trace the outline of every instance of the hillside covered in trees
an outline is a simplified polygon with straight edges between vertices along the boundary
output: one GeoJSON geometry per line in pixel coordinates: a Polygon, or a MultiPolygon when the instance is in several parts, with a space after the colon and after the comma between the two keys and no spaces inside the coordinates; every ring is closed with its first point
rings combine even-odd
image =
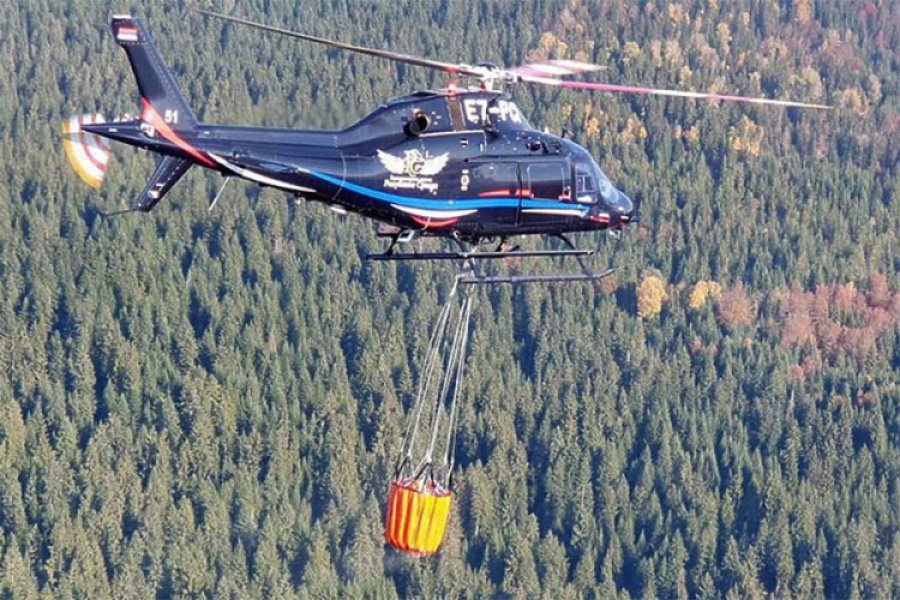
{"type": "Polygon", "coordinates": [[[313,1],[119,2],[11,0],[0,13],[0,383],[0,598],[335,597],[602,598],[775,597],[886,598],[900,595],[900,5],[876,0],[669,0],[313,1]],[[102,216],[125,207],[152,169],[151,157],[119,146],[102,191],[87,190],[66,165],[58,127],[67,116],[97,109],[109,116],[138,112],[138,97],[126,59],[108,32],[111,12],[142,15],[201,120],[309,128],[346,126],[393,96],[446,83],[431,73],[209,22],[192,11],[197,7],[222,10],[317,35],[451,61],[517,63],[553,56],[607,64],[597,80],[791,98],[833,104],[833,112],[799,111],[524,88],[511,90],[531,122],[558,132],[565,126],[640,206],[641,221],[618,246],[601,239],[598,263],[615,262],[617,277],[597,285],[490,287],[477,292],[457,451],[456,502],[443,552],[432,560],[412,559],[384,547],[381,518],[388,485],[433,322],[453,280],[450,266],[366,264],[363,255],[382,247],[372,223],[247,186],[231,186],[211,213],[206,206],[221,180],[195,169],[151,215],[102,216]]]}

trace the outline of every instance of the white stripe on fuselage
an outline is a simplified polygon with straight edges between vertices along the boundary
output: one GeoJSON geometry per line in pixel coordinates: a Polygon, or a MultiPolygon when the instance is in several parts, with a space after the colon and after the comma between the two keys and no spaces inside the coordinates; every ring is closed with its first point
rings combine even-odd
{"type": "Polygon", "coordinates": [[[532,209],[522,209],[522,213],[556,215],[567,216],[575,216],[580,217],[584,216],[585,209],[568,209],[564,208],[558,209],[551,209],[536,208],[532,209]]]}
{"type": "Polygon", "coordinates": [[[314,193],[316,190],[306,187],[294,185],[259,173],[248,168],[240,167],[232,163],[220,156],[213,153],[208,153],[216,162],[240,176],[249,180],[262,184],[290,191],[309,193],[314,193]]]}
{"type": "Polygon", "coordinates": [[[478,209],[448,210],[433,210],[413,208],[395,204],[390,204],[393,208],[418,217],[434,219],[444,219],[459,218],[476,213],[478,209]]]}

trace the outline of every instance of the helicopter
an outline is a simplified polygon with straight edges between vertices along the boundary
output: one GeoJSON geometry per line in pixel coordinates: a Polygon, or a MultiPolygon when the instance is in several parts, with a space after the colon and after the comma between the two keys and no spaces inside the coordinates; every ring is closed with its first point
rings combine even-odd
{"type": "MultiPolygon", "coordinates": [[[[573,80],[566,78],[599,70],[601,66],[581,61],[556,59],[505,69],[491,63],[449,63],[390,51],[353,45],[210,11],[199,10],[208,17],[349,51],[440,71],[454,78],[472,81],[474,85],[416,92],[388,101],[357,122],[341,130],[299,130],[199,123],[141,20],[129,15],[111,16],[113,38],[127,55],[140,93],[142,110],[139,118],[108,121],[96,114],[70,118],[63,126],[65,149],[75,170],[87,184],[98,188],[106,170],[112,140],[153,152],[158,156],[156,168],[127,211],[151,212],[193,165],[219,172],[226,180],[209,205],[213,208],[232,177],[284,191],[298,199],[323,203],[340,215],[354,213],[380,222],[379,235],[391,241],[385,252],[368,256],[380,260],[486,259],[513,256],[583,256],[594,251],[575,248],[566,236],[571,233],[597,231],[621,232],[637,219],[634,201],[614,185],[587,150],[573,141],[533,127],[505,88],[522,83],[614,93],[645,94],[812,109],[829,109],[826,105],[786,100],[662,89],[573,80]],[[422,237],[447,238],[461,249],[453,252],[396,252],[396,247],[422,237]],[[511,237],[536,235],[560,238],[568,248],[555,250],[524,250],[506,245],[511,237]],[[480,251],[479,245],[499,241],[493,251],[480,251]]],[[[586,273],[572,278],[591,279],[610,274],[610,269],[599,274],[586,273]]]]}

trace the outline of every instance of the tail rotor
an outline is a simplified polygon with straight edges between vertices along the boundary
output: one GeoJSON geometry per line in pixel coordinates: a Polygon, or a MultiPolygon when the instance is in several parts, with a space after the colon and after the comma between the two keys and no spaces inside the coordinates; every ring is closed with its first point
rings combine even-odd
{"type": "Polygon", "coordinates": [[[71,117],[63,123],[62,128],[64,148],[70,163],[81,179],[88,185],[96,189],[100,187],[106,173],[110,155],[110,148],[107,142],[102,137],[81,128],[85,125],[101,124],[106,122],[102,114],[96,113],[71,117]]]}

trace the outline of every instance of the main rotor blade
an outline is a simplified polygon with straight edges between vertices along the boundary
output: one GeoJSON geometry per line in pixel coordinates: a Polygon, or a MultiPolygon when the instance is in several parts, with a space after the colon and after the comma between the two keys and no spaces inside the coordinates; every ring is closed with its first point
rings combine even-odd
{"type": "Polygon", "coordinates": [[[520,76],[521,81],[576,89],[592,90],[613,93],[624,93],[680,97],[693,99],[748,103],[801,108],[829,110],[833,107],[828,105],[757,97],[750,97],[678,90],[662,89],[634,86],[575,81],[568,81],[547,77],[538,77],[526,75],[520,76]]]}
{"type": "Polygon", "coordinates": [[[574,60],[562,59],[551,59],[542,62],[525,64],[505,70],[508,73],[523,77],[528,76],[540,78],[554,78],[601,70],[605,70],[606,66],[574,60]]]}
{"type": "Polygon", "coordinates": [[[276,33],[349,51],[413,65],[425,67],[456,75],[462,75],[476,77],[483,77],[483,71],[473,69],[467,65],[442,62],[394,52],[349,44],[314,36],[237,17],[206,10],[198,9],[197,12],[207,16],[276,33]]]}

